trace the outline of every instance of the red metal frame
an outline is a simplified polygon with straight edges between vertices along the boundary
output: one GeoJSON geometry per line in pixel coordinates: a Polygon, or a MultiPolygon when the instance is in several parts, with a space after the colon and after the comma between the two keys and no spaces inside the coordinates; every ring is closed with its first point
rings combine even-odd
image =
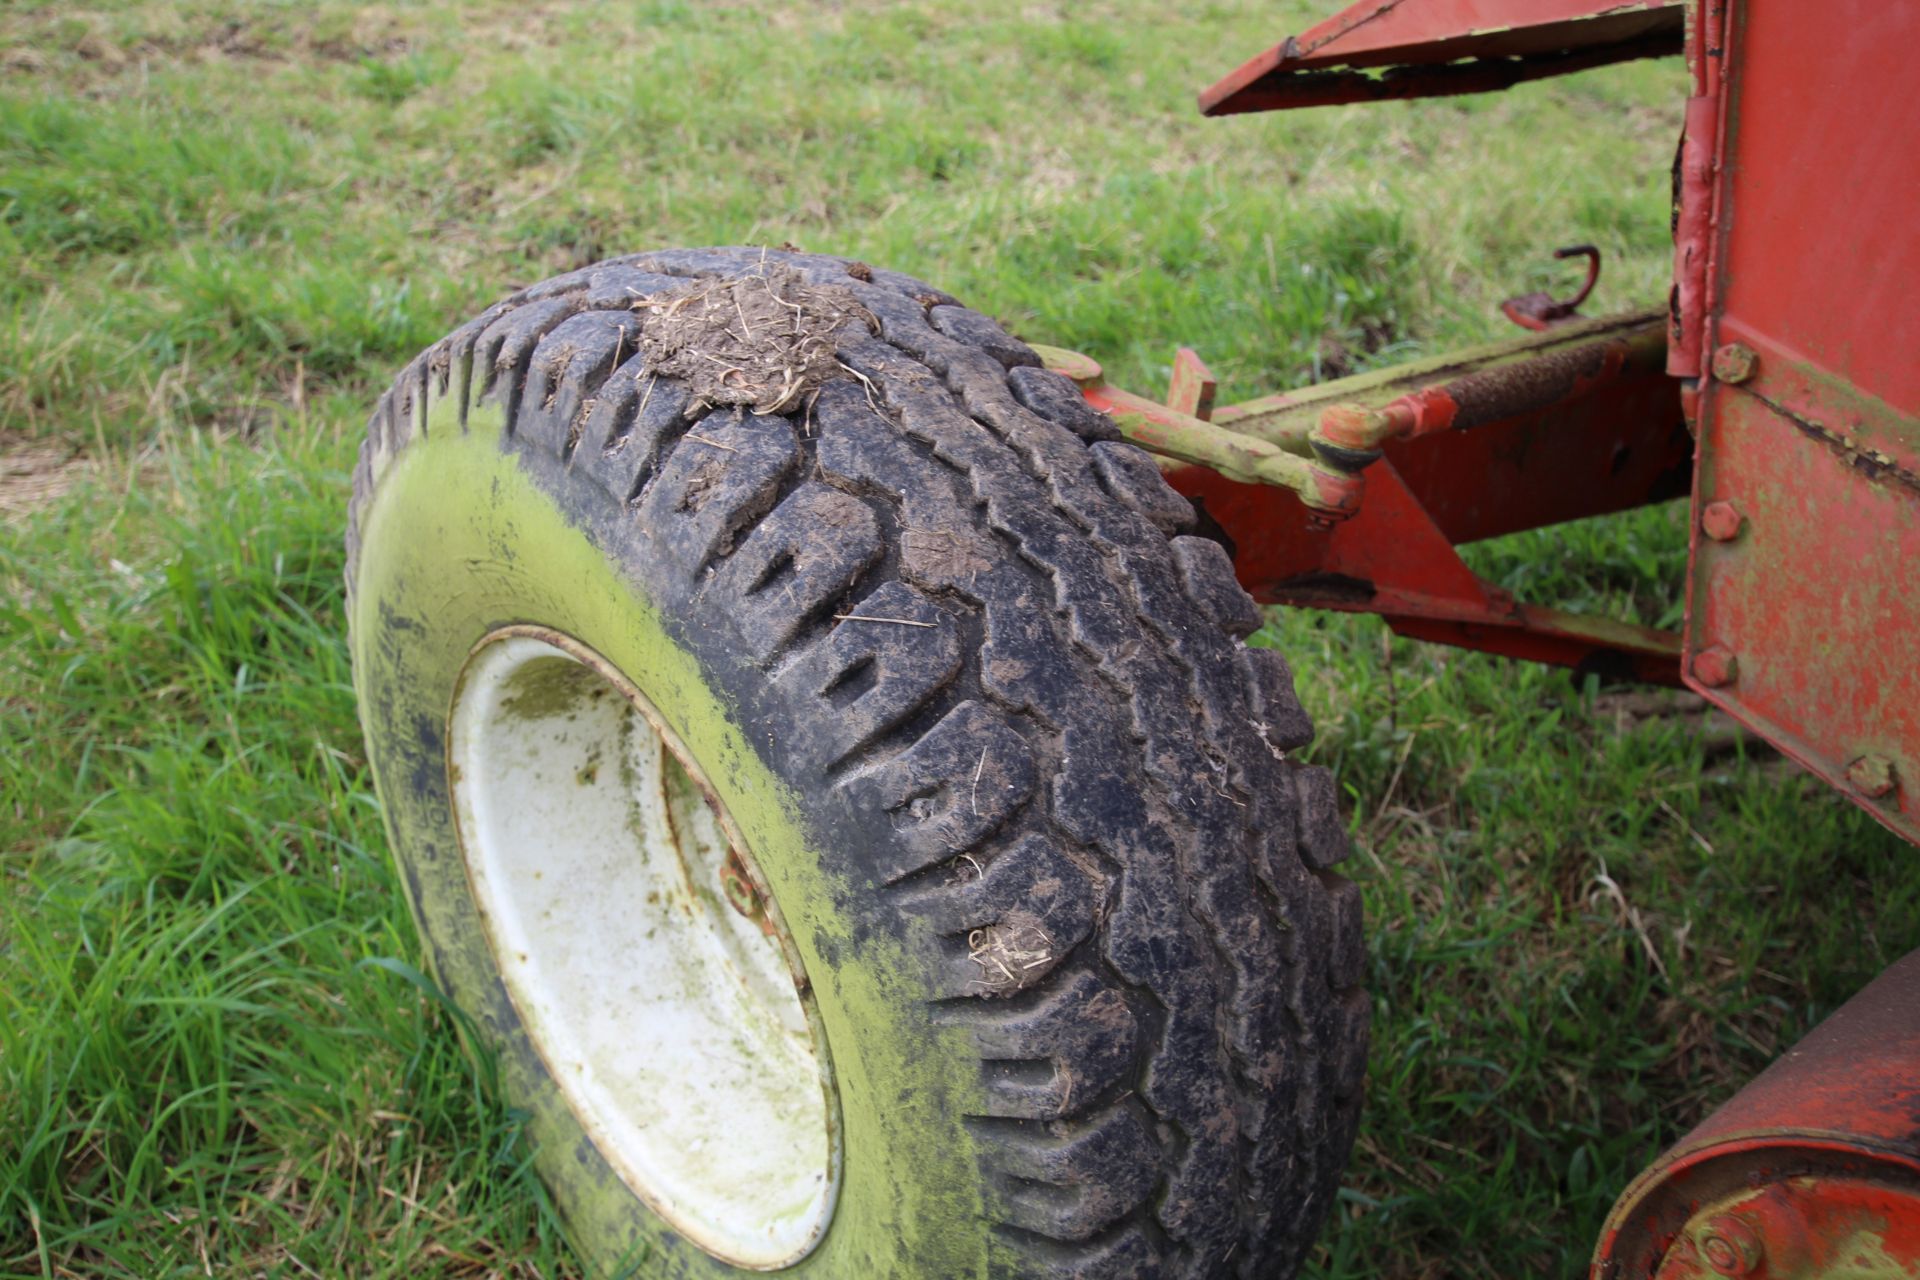
{"type": "Polygon", "coordinates": [[[1219,535],[1231,545],[1242,584],[1261,602],[1377,613],[1400,634],[1623,678],[1680,685],[1681,636],[1622,621],[1578,615],[1523,601],[1472,573],[1455,548],[1459,544],[1685,495],[1692,449],[1676,383],[1664,374],[1663,317],[1644,314],[1566,324],[1529,338],[1239,404],[1212,408],[1211,377],[1193,353],[1181,352],[1165,405],[1112,387],[1086,356],[1043,348],[1051,364],[1079,380],[1090,403],[1113,416],[1132,439],[1187,465],[1168,464],[1168,481],[1201,506],[1219,535]]]}
{"type": "Polygon", "coordinates": [[[1248,61],[1200,95],[1201,111],[1211,116],[1297,107],[1490,91],[1525,81],[1636,58],[1681,52],[1683,0],[1365,0],[1248,61]]]}
{"type": "Polygon", "coordinates": [[[1173,485],[1200,501],[1233,547],[1243,582],[1261,601],[1379,613],[1401,634],[1697,690],[1913,842],[1920,834],[1920,593],[1909,586],[1920,552],[1920,317],[1909,296],[1920,271],[1920,137],[1911,130],[1905,52],[1920,43],[1920,9],[1870,0],[1763,5],[1714,0],[1365,0],[1245,64],[1201,96],[1210,114],[1477,90],[1684,46],[1692,78],[1676,172],[1674,284],[1655,349],[1625,323],[1608,338],[1547,296],[1512,300],[1520,322],[1548,332],[1496,358],[1481,352],[1214,410],[1206,366],[1183,349],[1165,405],[1106,385],[1085,357],[1072,357],[1089,399],[1167,459],[1173,485]],[[1454,548],[1465,542],[1687,494],[1695,501],[1684,630],[1676,635],[1520,602],[1471,573],[1454,548]]]}
{"type": "MultiPolygon", "coordinates": [[[[1305,510],[1295,500],[1225,479],[1201,467],[1183,467],[1168,472],[1174,487],[1199,501],[1239,549],[1244,583],[1260,602],[1380,614],[1398,634],[1622,678],[1679,686],[1680,638],[1674,633],[1527,604],[1474,574],[1394,463],[1385,459],[1369,471],[1366,501],[1354,518],[1323,532],[1308,530],[1305,510]]],[[[1459,458],[1435,453],[1420,480],[1443,488],[1449,477],[1469,471],[1459,458]]],[[[1554,470],[1548,457],[1532,474],[1554,470]]],[[[1471,511],[1477,518],[1495,514],[1482,506],[1471,511]]]]}
{"type": "MultiPolygon", "coordinates": [[[[1110,387],[1085,356],[1050,354],[1132,438],[1162,453],[1169,477],[1232,548],[1243,584],[1265,602],[1378,613],[1402,635],[1695,689],[1908,839],[1920,843],[1920,329],[1920,134],[1914,130],[1908,64],[1920,38],[1920,6],[1858,0],[1814,4],[1726,0],[1366,0],[1250,61],[1201,95],[1207,114],[1478,91],[1684,46],[1691,80],[1675,174],[1673,289],[1660,314],[1582,322],[1546,293],[1508,301],[1515,323],[1546,331],[1514,344],[1215,409],[1212,379],[1195,353],[1182,350],[1165,405],[1110,387]],[[1467,568],[1457,544],[1689,493],[1692,528],[1683,632],[1665,633],[1520,602],[1467,568]]],[[[1592,1280],[1920,1276],[1920,951],[1900,962],[1642,1175],[1621,1199],[1594,1256],[1592,1280]]]]}

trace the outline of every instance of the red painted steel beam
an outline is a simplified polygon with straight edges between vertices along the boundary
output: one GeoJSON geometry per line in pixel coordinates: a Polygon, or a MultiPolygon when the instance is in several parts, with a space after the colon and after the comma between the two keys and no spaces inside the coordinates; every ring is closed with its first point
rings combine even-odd
{"type": "Polygon", "coordinates": [[[1342,103],[1491,91],[1524,81],[1635,58],[1681,53],[1685,0],[1379,0],[1366,0],[1253,58],[1199,95],[1202,112],[1211,116],[1342,103]]]}
{"type": "Polygon", "coordinates": [[[1693,444],[1684,422],[1674,381],[1653,373],[1626,378],[1603,391],[1542,412],[1518,415],[1477,428],[1389,444],[1384,451],[1404,482],[1454,544],[1460,544],[1682,497],[1689,490],[1693,444]]]}
{"type": "MultiPolygon", "coordinates": [[[[1366,499],[1353,517],[1322,532],[1307,528],[1307,510],[1292,495],[1269,487],[1238,484],[1200,466],[1170,469],[1167,479],[1195,502],[1235,547],[1235,563],[1243,584],[1260,602],[1378,614],[1401,635],[1621,678],[1674,686],[1681,684],[1677,634],[1527,604],[1475,575],[1389,459],[1369,468],[1366,499]]],[[[1570,502],[1589,496],[1569,485],[1563,492],[1570,502]]],[[[1433,438],[1448,441],[1472,439],[1464,435],[1433,438]]]]}

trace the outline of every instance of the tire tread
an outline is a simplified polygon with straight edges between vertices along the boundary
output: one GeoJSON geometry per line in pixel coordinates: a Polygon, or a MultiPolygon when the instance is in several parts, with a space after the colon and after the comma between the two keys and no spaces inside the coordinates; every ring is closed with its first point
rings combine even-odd
{"type": "Polygon", "coordinates": [[[513,447],[541,452],[602,493],[607,519],[647,530],[705,616],[722,618],[784,698],[818,707],[820,729],[789,750],[880,833],[867,874],[887,908],[931,933],[929,1018],[967,1029],[980,1057],[980,1113],[972,1119],[1007,1275],[1290,1276],[1313,1241],[1354,1134],[1367,1022],[1358,890],[1330,870],[1347,850],[1331,775],[1288,758],[1312,736],[1284,658],[1244,643],[1260,622],[1219,544],[1187,535],[1195,516],[1153,465],[998,324],[918,280],[832,258],[757,250],[691,250],[619,258],[534,287],[491,308],[410,365],[376,408],[354,477],[348,536],[351,591],[365,511],[387,463],[426,427],[429,399],[454,397],[462,430],[472,402],[497,397],[513,447]],[[755,418],[731,409],[690,420],[685,391],[648,374],[631,302],[691,277],[745,273],[770,260],[852,291],[879,326],[840,334],[840,359],[859,378],[825,384],[800,416],[755,418]],[[1048,958],[1010,984],[984,980],[969,939],[1017,919],[1047,940],[1048,958]]]}

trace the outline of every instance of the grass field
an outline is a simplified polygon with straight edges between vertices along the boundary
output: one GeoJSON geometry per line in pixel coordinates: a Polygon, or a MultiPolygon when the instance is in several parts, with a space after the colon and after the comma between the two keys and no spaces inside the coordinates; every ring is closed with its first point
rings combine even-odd
{"type": "MultiPolygon", "coordinates": [[[[1176,343],[1197,345],[1234,397],[1498,334],[1497,299],[1548,283],[1552,247],[1592,239],[1609,255],[1597,306],[1620,309],[1662,296],[1668,267],[1666,183],[1683,87],[1676,65],[1632,65],[1484,98],[1202,123],[1191,91],[1308,18],[1304,5],[1223,0],[1174,16],[1155,3],[632,3],[27,3],[0,8],[0,927],[0,1276],[565,1276],[579,1273],[529,1171],[519,1124],[423,979],[363,765],[342,636],[340,543],[349,466],[370,394],[406,357],[511,285],[649,245],[785,241],[898,267],[938,282],[1031,338],[1097,353],[1124,386],[1161,387],[1176,343]]],[[[1910,855],[1868,820],[1752,743],[1702,727],[1685,704],[1576,687],[1562,674],[1396,641],[1372,620],[1292,614],[1270,620],[1322,729],[1312,753],[1344,779],[1370,920],[1376,1017],[1366,1126],[1315,1276],[1576,1276],[1612,1197],[1638,1167],[1920,936],[1910,855]]],[[[1658,509],[1477,547],[1476,566],[1527,596],[1671,625],[1685,556],[1681,514],[1658,509]]]]}

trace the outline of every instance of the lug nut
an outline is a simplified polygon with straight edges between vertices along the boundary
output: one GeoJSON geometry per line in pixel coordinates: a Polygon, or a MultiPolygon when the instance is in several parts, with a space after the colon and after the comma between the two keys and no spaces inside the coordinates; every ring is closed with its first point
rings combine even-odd
{"type": "Polygon", "coordinates": [[[753,886],[736,851],[730,850],[720,872],[723,891],[730,905],[741,915],[750,918],[756,918],[760,913],[759,893],[753,886]]]}
{"type": "Polygon", "coordinates": [[[1714,379],[1727,384],[1737,385],[1748,381],[1756,372],[1758,356],[1749,348],[1742,344],[1732,343],[1721,347],[1713,353],[1711,365],[1714,379]]]}
{"type": "Polygon", "coordinates": [[[1723,499],[1707,503],[1701,512],[1701,527],[1706,536],[1716,541],[1725,542],[1735,539],[1743,529],[1746,516],[1732,503],[1723,499]]]}
{"type": "Polygon", "coordinates": [[[1723,645],[1715,644],[1696,654],[1692,660],[1691,671],[1695,679],[1702,685],[1708,687],[1720,687],[1730,683],[1737,677],[1737,658],[1731,650],[1723,645]]]}
{"type": "Polygon", "coordinates": [[[1731,1214],[1720,1214],[1709,1220],[1696,1237],[1696,1246],[1701,1257],[1714,1272],[1722,1276],[1737,1277],[1749,1275],[1759,1266],[1764,1257],[1762,1245],[1754,1231],[1745,1221],[1731,1214]]]}

